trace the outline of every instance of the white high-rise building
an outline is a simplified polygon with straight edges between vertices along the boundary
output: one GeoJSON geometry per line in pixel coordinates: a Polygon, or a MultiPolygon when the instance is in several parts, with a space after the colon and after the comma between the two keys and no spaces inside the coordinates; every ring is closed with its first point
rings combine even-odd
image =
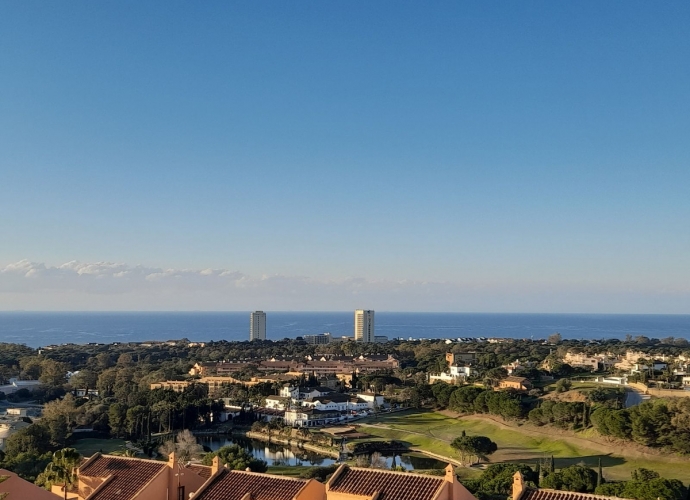
{"type": "Polygon", "coordinates": [[[356,310],[354,318],[354,333],[355,341],[367,343],[372,343],[375,341],[374,326],[374,310],[356,310]]]}
{"type": "Polygon", "coordinates": [[[262,311],[255,311],[250,314],[250,340],[266,340],[266,314],[262,311]]]}

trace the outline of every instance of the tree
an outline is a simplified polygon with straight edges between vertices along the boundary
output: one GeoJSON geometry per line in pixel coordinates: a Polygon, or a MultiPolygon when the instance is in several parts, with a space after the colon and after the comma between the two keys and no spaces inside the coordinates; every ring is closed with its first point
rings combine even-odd
{"type": "Polygon", "coordinates": [[[556,392],[559,393],[566,392],[570,390],[572,386],[572,382],[568,379],[562,378],[564,379],[559,379],[557,383],[556,384],[556,392]]]}
{"type": "Polygon", "coordinates": [[[597,473],[593,470],[587,467],[576,465],[561,469],[560,471],[551,473],[544,478],[541,485],[546,488],[586,493],[595,491],[597,481],[597,473]]]}
{"type": "Polygon", "coordinates": [[[41,364],[41,375],[39,378],[40,382],[51,387],[59,387],[65,384],[67,379],[67,365],[64,363],[57,362],[51,359],[44,359],[41,364]]]}
{"type": "Polygon", "coordinates": [[[55,452],[50,462],[39,480],[43,485],[48,485],[48,483],[57,484],[62,484],[64,492],[64,499],[67,500],[68,491],[78,482],[76,471],[81,458],[78,452],[72,448],[65,448],[55,452]]]}
{"type": "Polygon", "coordinates": [[[49,432],[43,424],[35,423],[20,430],[5,440],[5,453],[7,458],[12,458],[22,453],[26,453],[39,455],[51,449],[49,432]]]}
{"type": "Polygon", "coordinates": [[[474,400],[484,391],[480,388],[475,386],[460,387],[451,394],[449,401],[449,407],[450,409],[459,413],[470,413],[474,411],[474,400]]]}
{"type": "Polygon", "coordinates": [[[550,344],[558,344],[562,341],[562,337],[560,333],[554,333],[547,338],[547,342],[550,344]]]}
{"type": "Polygon", "coordinates": [[[373,452],[370,458],[370,467],[374,469],[387,469],[387,463],[384,457],[378,452],[373,452]]]}
{"type": "Polygon", "coordinates": [[[450,445],[460,453],[462,463],[469,459],[470,464],[475,463],[481,460],[485,460],[487,456],[493,454],[497,449],[497,445],[486,436],[469,436],[465,435],[454,439],[450,445]]]}
{"type": "Polygon", "coordinates": [[[503,498],[512,492],[513,477],[516,472],[521,472],[526,481],[536,484],[538,479],[538,473],[535,473],[528,465],[518,464],[500,463],[489,465],[474,485],[473,491],[489,496],[503,496],[503,498]]]}
{"type": "Polygon", "coordinates": [[[218,456],[221,462],[226,465],[231,469],[236,470],[244,470],[247,468],[254,472],[266,472],[267,468],[267,463],[262,460],[254,458],[251,454],[236,444],[223,446],[216,452],[206,454],[203,459],[204,465],[211,465],[214,457],[218,456]]]}
{"type": "Polygon", "coordinates": [[[114,403],[110,405],[108,413],[108,421],[111,428],[112,433],[115,437],[119,437],[125,429],[126,424],[127,410],[127,406],[119,403],[114,403]]]}
{"type": "Polygon", "coordinates": [[[197,443],[196,437],[188,430],[183,430],[177,434],[175,442],[169,441],[165,443],[159,449],[160,453],[166,456],[170,455],[170,453],[175,452],[177,458],[180,462],[185,463],[192,460],[197,459],[203,455],[203,447],[197,443]]]}

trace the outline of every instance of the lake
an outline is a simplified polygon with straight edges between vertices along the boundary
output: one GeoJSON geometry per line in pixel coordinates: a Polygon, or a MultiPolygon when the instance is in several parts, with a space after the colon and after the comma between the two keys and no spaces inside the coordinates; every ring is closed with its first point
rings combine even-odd
{"type": "MultiPolygon", "coordinates": [[[[308,451],[273,443],[269,444],[262,441],[233,436],[197,436],[198,442],[212,450],[216,451],[223,446],[235,444],[239,445],[254,457],[265,461],[271,466],[327,466],[337,462],[335,458],[308,451]]],[[[447,463],[416,453],[384,456],[388,467],[401,465],[408,470],[419,469],[443,469],[447,463]]]]}

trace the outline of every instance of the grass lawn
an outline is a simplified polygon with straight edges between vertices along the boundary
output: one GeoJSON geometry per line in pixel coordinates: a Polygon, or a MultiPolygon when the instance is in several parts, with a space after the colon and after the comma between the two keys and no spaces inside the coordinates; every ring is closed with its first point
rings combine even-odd
{"type": "Polygon", "coordinates": [[[125,441],[120,439],[100,439],[86,438],[77,440],[72,446],[83,456],[88,457],[97,452],[108,453],[115,451],[121,451],[125,449],[125,441]]]}
{"type": "Polygon", "coordinates": [[[456,437],[460,436],[463,430],[472,435],[485,435],[497,443],[498,451],[490,457],[492,462],[522,462],[534,465],[538,459],[554,456],[558,468],[583,462],[589,466],[596,467],[600,457],[604,468],[604,475],[610,479],[629,479],[632,470],[643,467],[655,470],[665,477],[678,479],[686,483],[690,482],[690,461],[671,456],[641,455],[637,453],[628,453],[623,449],[599,443],[587,443],[577,439],[556,435],[548,436],[548,427],[540,428],[540,433],[516,428],[506,428],[497,423],[478,418],[456,418],[432,411],[407,411],[388,415],[382,415],[377,419],[369,418],[360,422],[362,431],[381,439],[395,439],[426,451],[450,457],[458,457],[449,444],[456,437]]]}
{"type": "Polygon", "coordinates": [[[299,477],[301,473],[311,468],[311,466],[269,466],[267,473],[273,474],[294,477],[299,477]]]}

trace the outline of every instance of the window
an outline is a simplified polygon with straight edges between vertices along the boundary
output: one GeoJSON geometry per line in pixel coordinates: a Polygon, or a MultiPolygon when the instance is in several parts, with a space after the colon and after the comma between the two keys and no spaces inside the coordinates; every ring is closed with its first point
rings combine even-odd
{"type": "Polygon", "coordinates": [[[185,500],[185,486],[178,486],[178,500],[185,500]]]}

